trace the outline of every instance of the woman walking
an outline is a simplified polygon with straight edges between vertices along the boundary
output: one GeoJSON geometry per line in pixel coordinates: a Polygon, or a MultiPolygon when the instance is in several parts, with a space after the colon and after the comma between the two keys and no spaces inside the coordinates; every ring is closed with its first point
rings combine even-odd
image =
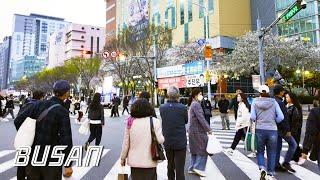
{"type": "MultiPolygon", "coordinates": [[[[239,143],[242,138],[244,138],[248,128],[251,124],[250,119],[250,104],[248,103],[247,96],[243,93],[241,93],[237,95],[238,109],[237,116],[236,127],[235,125],[236,133],[233,142],[230,148],[228,148],[226,152],[231,155],[233,155],[233,151],[234,151],[236,147],[239,143]]],[[[254,157],[256,156],[255,153],[252,153],[247,156],[249,157],[254,157]]]]}
{"type": "Polygon", "coordinates": [[[265,180],[267,175],[270,179],[275,179],[274,175],[275,175],[276,156],[277,148],[277,141],[278,137],[277,124],[284,120],[284,116],[279,105],[273,98],[270,98],[269,91],[269,87],[263,84],[259,89],[260,97],[255,99],[252,104],[251,109],[251,120],[256,123],[256,132],[258,145],[257,150],[257,159],[260,171],[260,180],[265,180]],[[267,151],[267,170],[265,164],[265,159],[264,157],[265,147],[267,151]]]}
{"type": "MultiPolygon", "coordinates": [[[[286,99],[288,111],[288,120],[290,127],[290,131],[298,146],[292,158],[292,160],[293,160],[298,163],[301,155],[301,149],[299,146],[301,134],[302,125],[303,121],[302,112],[302,108],[300,104],[297,96],[293,93],[290,92],[286,94],[286,99]]],[[[303,161],[302,158],[301,161],[303,161]]]]}
{"type": "Polygon", "coordinates": [[[208,139],[208,134],[212,134],[212,131],[204,116],[204,112],[200,104],[203,98],[200,88],[192,89],[192,92],[189,104],[190,104],[188,115],[190,123],[189,126],[189,144],[191,156],[191,163],[188,172],[190,173],[194,173],[202,177],[206,177],[205,171],[208,154],[206,150],[208,139]]]}
{"type": "Polygon", "coordinates": [[[99,93],[95,93],[92,101],[88,108],[88,118],[90,121],[90,135],[88,140],[85,144],[85,151],[93,140],[95,140],[95,145],[97,146],[100,144],[102,135],[102,127],[103,127],[105,123],[104,116],[104,109],[103,105],[100,104],[101,94],[99,93]]]}
{"type": "Polygon", "coordinates": [[[131,180],[157,180],[157,175],[156,168],[158,163],[152,159],[151,148],[151,120],[153,123],[154,130],[158,143],[161,144],[164,142],[164,137],[162,134],[162,130],[161,121],[153,117],[153,108],[149,102],[144,98],[140,98],[134,102],[130,109],[131,115],[127,122],[127,126],[125,130],[123,143],[121,155],[121,165],[125,167],[126,161],[131,168],[131,180]]]}

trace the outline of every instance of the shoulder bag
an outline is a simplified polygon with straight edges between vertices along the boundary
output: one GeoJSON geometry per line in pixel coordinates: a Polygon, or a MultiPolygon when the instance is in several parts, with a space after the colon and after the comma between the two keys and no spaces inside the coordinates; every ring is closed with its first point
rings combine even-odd
{"type": "Polygon", "coordinates": [[[162,145],[158,143],[155,133],[152,117],[150,117],[150,122],[151,136],[152,140],[151,145],[151,151],[152,159],[155,161],[161,161],[166,160],[164,153],[164,151],[162,145]]]}
{"type": "Polygon", "coordinates": [[[35,136],[36,128],[36,123],[41,121],[46,115],[47,117],[48,112],[54,108],[60,106],[60,104],[54,104],[47,109],[43,111],[37,119],[33,119],[29,117],[28,116],[18,130],[14,141],[14,147],[17,149],[21,147],[27,147],[25,146],[31,147],[33,144],[35,136]]]}

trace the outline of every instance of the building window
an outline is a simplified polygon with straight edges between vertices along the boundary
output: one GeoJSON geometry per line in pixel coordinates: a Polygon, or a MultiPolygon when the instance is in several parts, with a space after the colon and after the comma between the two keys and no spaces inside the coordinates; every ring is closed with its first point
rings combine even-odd
{"type": "Polygon", "coordinates": [[[203,18],[204,16],[204,7],[203,9],[204,5],[204,0],[199,0],[199,6],[200,4],[199,9],[199,18],[203,18]]]}
{"type": "Polygon", "coordinates": [[[214,10],[214,0],[208,0],[208,6],[209,12],[213,12],[214,10]]]}
{"type": "Polygon", "coordinates": [[[81,36],[81,39],[84,39],[84,36],[81,36]]]}
{"type": "Polygon", "coordinates": [[[91,27],[92,30],[94,30],[94,27],[91,27]]]}
{"type": "Polygon", "coordinates": [[[193,3],[192,5],[192,0],[188,0],[188,22],[191,22],[192,20],[192,9],[193,3]]]}
{"type": "Polygon", "coordinates": [[[189,39],[189,34],[188,23],[184,24],[184,39],[185,43],[187,43],[189,39]]]}
{"type": "Polygon", "coordinates": [[[97,28],[97,30],[100,30],[100,28],[97,28]]]}
{"type": "Polygon", "coordinates": [[[40,49],[41,52],[46,52],[46,44],[41,44],[40,49]]]}
{"type": "Polygon", "coordinates": [[[86,28],[82,27],[81,29],[84,30],[86,28]]]}
{"type": "Polygon", "coordinates": [[[84,45],[81,45],[81,48],[84,48],[84,45]]]}
{"type": "Polygon", "coordinates": [[[183,25],[184,23],[184,0],[180,0],[180,24],[183,25]]]}

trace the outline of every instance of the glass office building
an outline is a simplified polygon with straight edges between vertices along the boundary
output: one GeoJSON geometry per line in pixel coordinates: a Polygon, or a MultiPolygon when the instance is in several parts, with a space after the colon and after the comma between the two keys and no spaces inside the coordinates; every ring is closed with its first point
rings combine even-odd
{"type": "MultiPolygon", "coordinates": [[[[320,5],[318,0],[306,0],[307,4],[307,8],[303,9],[290,20],[286,22],[282,19],[278,25],[278,33],[283,36],[290,37],[298,39],[306,39],[311,42],[320,45],[319,26],[319,13],[320,5]]],[[[297,0],[277,0],[276,3],[276,8],[277,16],[279,17],[285,10],[287,8],[293,3],[297,0]]]]}

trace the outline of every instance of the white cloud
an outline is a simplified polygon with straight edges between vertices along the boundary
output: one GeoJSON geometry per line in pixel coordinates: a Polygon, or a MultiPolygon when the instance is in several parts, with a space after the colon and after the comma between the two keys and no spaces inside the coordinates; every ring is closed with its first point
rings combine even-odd
{"type": "Polygon", "coordinates": [[[4,36],[11,35],[12,31],[13,19],[13,14],[21,14],[28,15],[31,13],[41,14],[45,15],[58,17],[65,18],[66,21],[82,24],[86,24],[100,26],[104,27],[106,18],[105,17],[105,0],[0,0],[0,43],[4,36]]]}

